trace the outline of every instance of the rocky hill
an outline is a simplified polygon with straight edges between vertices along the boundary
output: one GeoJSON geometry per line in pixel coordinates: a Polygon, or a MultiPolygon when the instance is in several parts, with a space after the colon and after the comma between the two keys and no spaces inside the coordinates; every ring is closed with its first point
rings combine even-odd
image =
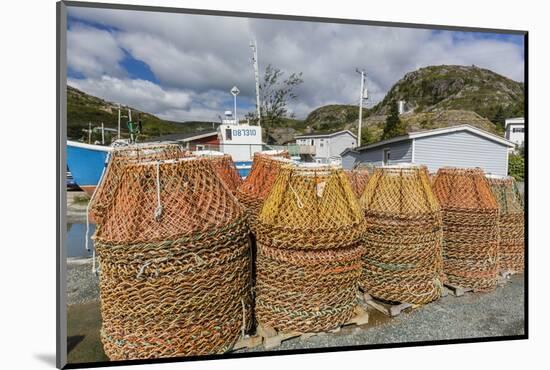
{"type": "Polygon", "coordinates": [[[475,112],[479,115],[493,121],[500,120],[499,115],[507,117],[523,115],[524,95],[524,85],[489,70],[473,66],[442,65],[422,68],[407,74],[395,84],[392,87],[381,102],[372,108],[372,112],[377,115],[386,114],[392,101],[404,100],[408,110],[418,113],[448,110],[467,110],[475,112]]]}

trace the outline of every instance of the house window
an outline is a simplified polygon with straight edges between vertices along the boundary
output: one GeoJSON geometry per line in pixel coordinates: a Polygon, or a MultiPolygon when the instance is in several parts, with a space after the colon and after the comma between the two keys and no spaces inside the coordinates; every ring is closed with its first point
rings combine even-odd
{"type": "Polygon", "coordinates": [[[196,145],[196,149],[197,151],[204,150],[205,148],[205,146],[203,145],[198,145],[200,144],[196,145]]]}
{"type": "Polygon", "coordinates": [[[389,164],[391,152],[390,149],[384,149],[383,152],[383,163],[384,165],[388,165],[389,164]]]}

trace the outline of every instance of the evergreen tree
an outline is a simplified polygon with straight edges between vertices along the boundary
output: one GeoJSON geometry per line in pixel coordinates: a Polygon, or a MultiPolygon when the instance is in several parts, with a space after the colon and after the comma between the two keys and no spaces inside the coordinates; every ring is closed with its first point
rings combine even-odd
{"type": "Polygon", "coordinates": [[[382,135],[381,139],[383,140],[406,134],[406,130],[405,125],[401,122],[396,101],[392,101],[390,104],[390,111],[386,119],[386,121],[382,135]]]}
{"type": "Polygon", "coordinates": [[[373,142],[375,140],[374,139],[371,132],[368,127],[362,127],[361,132],[361,146],[367,145],[373,142]]]}

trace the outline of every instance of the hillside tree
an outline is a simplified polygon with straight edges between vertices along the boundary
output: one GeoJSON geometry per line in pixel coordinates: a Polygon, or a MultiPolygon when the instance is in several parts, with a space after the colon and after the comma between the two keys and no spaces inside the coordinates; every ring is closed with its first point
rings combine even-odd
{"type": "MultiPolygon", "coordinates": [[[[288,103],[298,97],[294,90],[303,83],[302,72],[296,73],[291,73],[285,80],[284,76],[285,72],[280,69],[269,64],[266,69],[259,85],[261,105],[261,123],[264,128],[264,133],[267,138],[268,130],[274,127],[282,126],[285,118],[293,118],[294,114],[288,112],[288,103]]],[[[256,113],[249,112],[246,116],[257,122],[257,117],[256,113]]]]}
{"type": "Polygon", "coordinates": [[[390,110],[386,120],[382,135],[381,140],[389,139],[398,136],[406,134],[406,128],[400,119],[397,104],[398,103],[394,100],[390,102],[390,110]]]}

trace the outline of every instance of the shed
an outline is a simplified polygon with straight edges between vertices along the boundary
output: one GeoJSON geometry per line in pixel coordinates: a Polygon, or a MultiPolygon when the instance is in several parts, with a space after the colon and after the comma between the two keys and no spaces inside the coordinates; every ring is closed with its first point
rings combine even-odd
{"type": "Polygon", "coordinates": [[[357,148],[349,148],[342,152],[342,166],[346,169],[350,169],[361,163],[377,166],[402,163],[412,163],[426,165],[430,172],[435,172],[442,167],[482,168],[487,173],[498,175],[507,175],[508,169],[508,156],[509,148],[515,147],[514,143],[504,138],[470,125],[466,124],[424,131],[412,132],[405,135],[381,141],[357,148]]]}

